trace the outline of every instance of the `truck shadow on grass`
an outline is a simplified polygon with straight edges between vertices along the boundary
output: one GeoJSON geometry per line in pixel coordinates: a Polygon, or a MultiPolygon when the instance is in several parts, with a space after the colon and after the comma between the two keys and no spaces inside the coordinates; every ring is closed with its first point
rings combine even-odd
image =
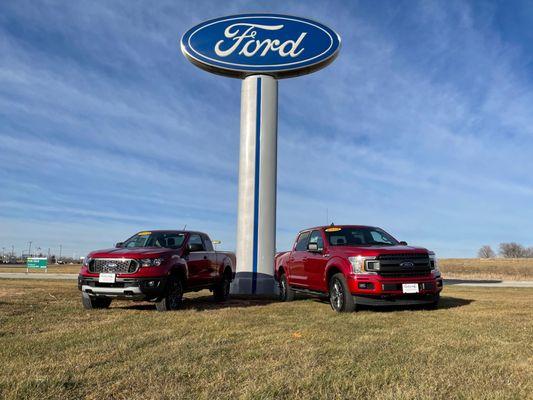
{"type": "MultiPolygon", "coordinates": [[[[214,300],[213,296],[209,295],[204,296],[190,297],[191,298],[184,297],[180,310],[191,310],[200,311],[215,310],[229,308],[240,308],[264,306],[279,302],[276,300],[266,299],[231,298],[224,302],[219,302],[214,300]]],[[[140,303],[136,304],[129,304],[117,306],[116,308],[135,310],[155,310],[155,304],[151,303],[140,303]]]]}
{"type": "MultiPolygon", "coordinates": [[[[422,305],[380,305],[376,306],[366,305],[358,305],[357,309],[361,311],[390,312],[402,311],[411,310],[417,310],[436,311],[446,309],[451,309],[466,306],[474,302],[474,300],[470,299],[466,299],[453,297],[443,296],[441,299],[437,308],[429,308],[422,305]]],[[[323,303],[329,303],[328,299],[321,298],[317,298],[316,301],[323,303]]]]}

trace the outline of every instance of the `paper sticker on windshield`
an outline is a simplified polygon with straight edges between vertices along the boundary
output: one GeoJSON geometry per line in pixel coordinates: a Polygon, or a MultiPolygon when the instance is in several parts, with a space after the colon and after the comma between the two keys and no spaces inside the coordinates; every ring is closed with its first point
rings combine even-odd
{"type": "Polygon", "coordinates": [[[143,231],[145,232],[140,232],[136,235],[140,236],[144,236],[149,235],[152,233],[149,231],[143,231]]]}
{"type": "Polygon", "coordinates": [[[330,228],[325,229],[325,232],[337,232],[343,229],[339,227],[332,227],[330,228]]]}

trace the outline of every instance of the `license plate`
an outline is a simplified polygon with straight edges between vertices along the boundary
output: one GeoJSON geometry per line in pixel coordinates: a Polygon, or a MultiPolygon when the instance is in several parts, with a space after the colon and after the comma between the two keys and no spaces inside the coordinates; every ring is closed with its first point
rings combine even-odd
{"type": "Polygon", "coordinates": [[[116,275],[115,273],[100,273],[99,276],[99,283],[115,283],[116,275]]]}
{"type": "Polygon", "coordinates": [[[409,283],[407,284],[402,284],[402,289],[403,293],[419,293],[419,287],[418,283],[409,283]]]}

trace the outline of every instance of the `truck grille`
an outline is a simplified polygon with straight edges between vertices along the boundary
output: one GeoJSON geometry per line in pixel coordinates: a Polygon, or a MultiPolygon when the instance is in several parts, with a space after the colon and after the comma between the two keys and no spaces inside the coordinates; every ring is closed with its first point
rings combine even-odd
{"type": "Polygon", "coordinates": [[[136,260],[128,259],[92,259],[89,264],[89,272],[96,273],[133,273],[137,270],[139,265],[136,260]]]}
{"type": "Polygon", "coordinates": [[[379,275],[386,277],[405,277],[425,275],[429,274],[431,271],[431,266],[429,256],[427,253],[400,253],[398,254],[393,254],[381,255],[376,258],[380,261],[380,268],[379,275]]]}

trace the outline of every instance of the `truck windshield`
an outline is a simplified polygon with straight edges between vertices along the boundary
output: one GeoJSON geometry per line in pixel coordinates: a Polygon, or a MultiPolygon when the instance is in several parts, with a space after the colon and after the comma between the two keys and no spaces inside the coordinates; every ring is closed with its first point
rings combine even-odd
{"type": "Polygon", "coordinates": [[[390,235],[381,229],[368,227],[360,227],[358,228],[329,228],[325,231],[329,244],[333,246],[392,246],[397,245],[400,243],[390,235]]]}
{"type": "Polygon", "coordinates": [[[182,247],[186,234],[178,232],[140,232],[123,243],[121,247],[128,248],[156,247],[176,249],[182,247]]]}

